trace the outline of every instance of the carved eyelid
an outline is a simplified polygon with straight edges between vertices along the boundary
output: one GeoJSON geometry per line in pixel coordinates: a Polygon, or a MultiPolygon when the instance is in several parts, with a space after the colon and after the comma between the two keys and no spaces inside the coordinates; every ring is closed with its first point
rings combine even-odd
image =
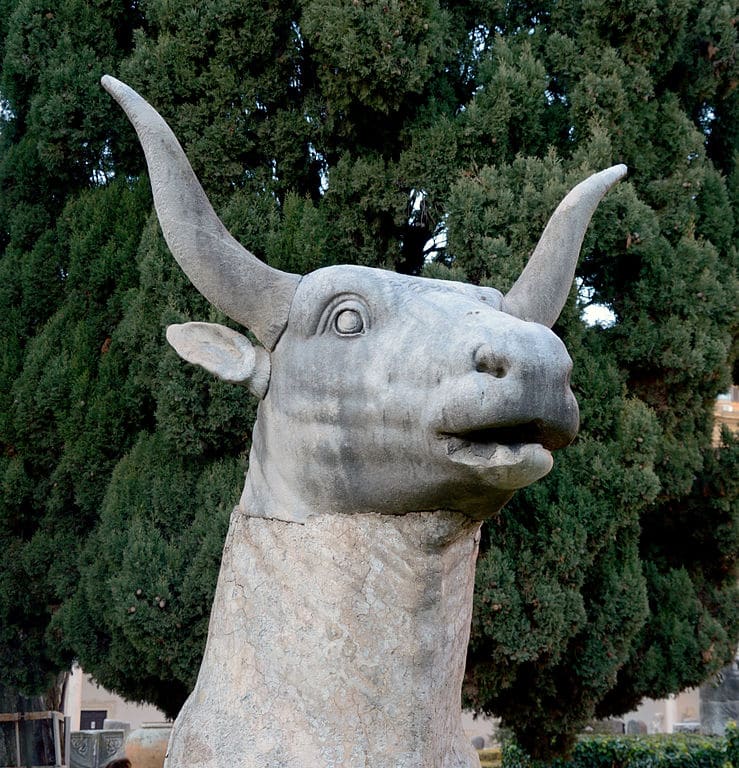
{"type": "Polygon", "coordinates": [[[316,329],[317,335],[333,330],[340,336],[358,336],[367,332],[370,328],[370,315],[368,306],[363,297],[353,293],[343,293],[335,296],[327,303],[323,310],[316,329]],[[348,310],[356,312],[360,315],[362,322],[362,329],[356,332],[342,334],[335,330],[335,319],[342,312],[348,310]]]}

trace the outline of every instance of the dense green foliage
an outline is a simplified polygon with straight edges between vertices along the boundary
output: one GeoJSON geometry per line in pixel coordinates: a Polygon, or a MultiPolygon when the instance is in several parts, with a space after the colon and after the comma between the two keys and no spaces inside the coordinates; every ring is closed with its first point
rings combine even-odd
{"type": "Polygon", "coordinates": [[[148,0],[139,2],[0,0],[0,678],[26,691],[43,689],[47,676],[76,657],[103,685],[176,713],[195,677],[229,509],[241,490],[256,404],[251,397],[181,363],[164,341],[164,326],[184,319],[223,320],[186,282],[167,252],[153,217],[141,153],[122,113],[97,84],[106,70],[137,88],[170,122],[226,224],[256,254],[278,267],[302,273],[330,263],[358,263],[510,287],[553,209],[569,187],[594,170],[623,161],[631,172],[598,209],[584,244],[579,285],[556,327],[576,361],[573,384],[581,406],[582,431],[547,479],[520,494],[484,530],[464,698],[468,706],[500,715],[534,755],[567,749],[583,722],[630,709],[644,696],[662,696],[703,681],[732,657],[739,633],[737,590],[739,445],[726,434],[721,449],[711,447],[712,402],[729,385],[737,346],[737,249],[739,186],[737,31],[731,5],[720,0],[679,0],[510,3],[493,0],[277,0],[268,4],[231,0],[148,0]],[[616,318],[609,327],[587,326],[580,315],[586,301],[606,305],[616,318]]]}
{"type": "Polygon", "coordinates": [[[502,768],[732,768],[739,764],[739,737],[735,724],[730,724],[725,737],[710,737],[694,735],[671,735],[667,737],[655,736],[594,736],[581,738],[568,759],[555,759],[546,762],[532,760],[513,742],[506,743],[502,751],[502,768]]]}

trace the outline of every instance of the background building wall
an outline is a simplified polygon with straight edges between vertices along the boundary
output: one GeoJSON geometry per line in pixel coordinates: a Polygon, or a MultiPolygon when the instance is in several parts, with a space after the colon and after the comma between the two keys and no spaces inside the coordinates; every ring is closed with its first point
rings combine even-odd
{"type": "MultiPolygon", "coordinates": [[[[64,715],[71,717],[71,731],[81,730],[82,712],[105,712],[105,719],[130,724],[131,731],[138,728],[145,722],[164,722],[166,719],[160,710],[153,706],[126,701],[116,694],[96,684],[91,676],[87,675],[79,666],[74,666],[65,690],[64,703],[64,715]]],[[[102,729],[104,724],[102,720],[95,719],[94,729],[102,729]]]]}

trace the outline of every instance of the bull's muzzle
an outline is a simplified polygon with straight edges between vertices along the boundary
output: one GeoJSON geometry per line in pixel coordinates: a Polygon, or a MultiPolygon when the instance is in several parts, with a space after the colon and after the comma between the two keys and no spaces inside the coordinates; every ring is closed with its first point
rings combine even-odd
{"type": "Polygon", "coordinates": [[[563,344],[555,334],[538,324],[524,322],[496,312],[494,331],[490,338],[473,344],[469,356],[469,370],[461,379],[444,406],[442,415],[435,426],[447,457],[452,462],[483,470],[488,469],[500,476],[503,487],[520,488],[547,474],[552,465],[551,451],[564,447],[574,439],[579,426],[579,410],[570,386],[571,360],[563,344]]]}

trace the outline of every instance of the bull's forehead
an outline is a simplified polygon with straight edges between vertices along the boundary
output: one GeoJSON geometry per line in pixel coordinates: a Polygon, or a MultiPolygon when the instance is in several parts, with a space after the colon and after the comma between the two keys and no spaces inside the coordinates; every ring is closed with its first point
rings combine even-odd
{"type": "Polygon", "coordinates": [[[303,336],[310,336],[316,333],[325,314],[336,301],[352,297],[364,303],[375,321],[396,317],[401,323],[403,317],[438,311],[449,311],[477,306],[501,310],[502,294],[499,290],[464,283],[403,275],[382,269],[349,265],[339,265],[316,270],[303,278],[294,296],[289,316],[288,327],[290,332],[303,336]]]}

